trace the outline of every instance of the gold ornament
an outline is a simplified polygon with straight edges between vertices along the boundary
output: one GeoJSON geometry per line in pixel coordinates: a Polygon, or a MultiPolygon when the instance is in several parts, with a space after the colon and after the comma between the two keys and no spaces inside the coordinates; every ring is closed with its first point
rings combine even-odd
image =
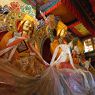
{"type": "Polygon", "coordinates": [[[23,14],[21,13],[15,12],[11,12],[9,13],[8,14],[6,18],[6,22],[8,30],[8,31],[17,32],[18,30],[17,29],[17,25],[16,27],[17,23],[16,25],[17,21],[21,21],[23,17],[23,14]]]}
{"type": "Polygon", "coordinates": [[[6,20],[6,15],[0,14],[0,30],[2,31],[6,31],[7,30],[6,23],[5,18],[6,20]]]}

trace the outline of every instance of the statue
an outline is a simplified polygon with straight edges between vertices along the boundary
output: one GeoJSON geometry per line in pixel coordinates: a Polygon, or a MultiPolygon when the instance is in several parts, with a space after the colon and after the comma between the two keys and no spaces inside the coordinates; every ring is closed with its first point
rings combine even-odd
{"type": "Polygon", "coordinates": [[[78,39],[80,38],[75,37],[77,38],[74,38],[72,44],[73,42],[72,55],[74,63],[75,64],[79,65],[80,61],[80,58],[83,53],[84,49],[82,42],[78,39]]]}
{"type": "MultiPolygon", "coordinates": [[[[63,22],[59,21],[57,26],[56,31],[53,32],[56,32],[56,35],[53,41],[52,43],[51,41],[50,47],[51,45],[50,50],[53,55],[55,49],[58,45],[63,43],[66,44],[67,44],[66,40],[64,39],[67,34],[67,30],[66,32],[67,28],[66,25],[64,29],[64,25],[63,22]]],[[[61,51],[60,49],[58,55],[59,55],[61,51]]]]}
{"type": "Polygon", "coordinates": [[[7,55],[2,57],[3,58],[9,62],[10,64],[11,62],[10,67],[13,63],[13,67],[17,68],[19,70],[24,73],[29,74],[33,76],[34,76],[41,73],[46,67],[45,63],[44,65],[45,62],[38,51],[35,50],[37,49],[30,44],[32,44],[30,39],[31,39],[32,36],[34,31],[34,27],[35,27],[34,25],[35,19],[28,15],[25,15],[23,19],[24,20],[19,21],[21,22],[19,23],[17,28],[18,32],[9,32],[2,38],[1,43],[4,43],[1,51],[0,52],[0,56],[4,55],[3,54],[7,55]]]}

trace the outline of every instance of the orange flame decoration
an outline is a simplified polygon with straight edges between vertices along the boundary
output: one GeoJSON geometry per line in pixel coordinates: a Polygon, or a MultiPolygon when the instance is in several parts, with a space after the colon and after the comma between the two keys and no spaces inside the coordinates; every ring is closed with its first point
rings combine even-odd
{"type": "Polygon", "coordinates": [[[9,9],[12,11],[20,12],[20,4],[17,2],[11,2],[9,6],[9,9]]]}

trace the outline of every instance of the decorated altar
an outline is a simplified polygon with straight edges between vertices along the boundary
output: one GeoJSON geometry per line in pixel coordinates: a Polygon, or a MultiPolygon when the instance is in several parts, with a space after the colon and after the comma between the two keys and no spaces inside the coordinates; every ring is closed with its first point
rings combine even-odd
{"type": "MultiPolygon", "coordinates": [[[[1,34],[0,43],[0,95],[95,95],[95,81],[93,76],[90,71],[89,73],[89,68],[90,60],[85,60],[85,56],[83,54],[83,44],[78,37],[74,37],[68,30],[68,27],[60,20],[62,19],[56,19],[56,16],[55,16],[51,14],[47,16],[41,11],[40,10],[40,15],[43,17],[40,20],[36,18],[36,12],[35,8],[30,5],[24,4],[23,6],[18,3],[20,2],[12,2],[8,4],[8,5],[0,7],[0,36],[1,34]],[[44,44],[47,39],[51,40],[50,41],[49,45],[46,45],[49,51],[44,51],[51,54],[51,57],[46,54],[43,55],[44,44]],[[49,57],[50,61],[51,62],[46,61],[43,56],[49,57]]],[[[35,2],[31,2],[32,5],[35,2]]],[[[26,2],[26,0],[23,1],[26,2]]]]}

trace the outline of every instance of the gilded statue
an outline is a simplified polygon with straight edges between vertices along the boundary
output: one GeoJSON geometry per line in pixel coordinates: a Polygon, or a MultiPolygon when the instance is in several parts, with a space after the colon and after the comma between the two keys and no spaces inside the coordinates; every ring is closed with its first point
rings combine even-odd
{"type": "MultiPolygon", "coordinates": [[[[53,41],[52,43],[51,41],[50,47],[51,45],[50,50],[53,55],[55,49],[58,45],[63,43],[67,43],[65,39],[64,39],[67,34],[67,30],[66,32],[67,28],[67,26],[65,24],[64,25],[62,21],[59,21],[57,25],[56,32],[55,30],[56,34],[56,35],[53,41]]],[[[61,51],[60,49],[58,55],[59,55],[61,51]]]]}
{"type": "Polygon", "coordinates": [[[10,64],[11,62],[10,66],[12,66],[16,68],[22,72],[26,74],[28,74],[34,76],[40,74],[46,67],[44,63],[44,61],[40,54],[37,50],[35,46],[33,46],[30,39],[31,39],[34,33],[35,22],[36,20],[32,17],[26,14],[20,22],[18,23],[17,28],[18,31],[12,32],[14,31],[9,31],[9,32],[5,34],[1,41],[2,44],[0,45],[3,45],[1,51],[0,50],[0,55],[4,54],[6,55],[1,58],[4,58],[6,61],[7,59],[10,64]]]}

